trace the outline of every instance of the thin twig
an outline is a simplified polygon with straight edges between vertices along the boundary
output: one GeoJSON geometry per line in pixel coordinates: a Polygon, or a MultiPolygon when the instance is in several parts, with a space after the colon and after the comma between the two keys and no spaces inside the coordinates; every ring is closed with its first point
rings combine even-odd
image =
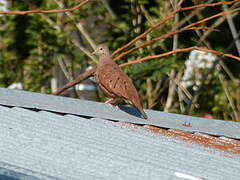
{"type": "Polygon", "coordinates": [[[222,2],[212,3],[207,4],[205,3],[206,4],[201,4],[189,7],[183,8],[182,7],[181,11],[185,11],[198,8],[206,7],[210,7],[222,5],[228,5],[238,2],[240,2],[240,0],[234,0],[232,1],[226,1],[222,2]]]}
{"type": "Polygon", "coordinates": [[[202,29],[205,30],[210,28],[206,27],[193,27],[185,28],[185,27],[178,30],[174,31],[164,34],[161,36],[155,38],[139,45],[122,53],[118,56],[114,58],[114,60],[118,60],[130,53],[138,49],[149,45],[157,41],[168,38],[174,35],[185,31],[198,29],[202,29]]]}
{"type": "Polygon", "coordinates": [[[87,41],[91,46],[94,51],[96,48],[96,44],[89,34],[86,30],[83,25],[84,24],[80,22],[76,24],[76,26],[81,33],[87,41]]]}
{"type": "Polygon", "coordinates": [[[181,6],[184,1],[185,0],[180,0],[178,4],[177,3],[177,7],[181,7],[181,6]]]}
{"type": "Polygon", "coordinates": [[[227,11],[221,12],[209,17],[203,19],[191,24],[187,26],[186,27],[186,28],[198,25],[199,24],[201,24],[217,17],[225,15],[234,13],[240,11],[240,8],[236,8],[238,9],[235,9],[227,11]]]}
{"type": "Polygon", "coordinates": [[[147,78],[146,83],[147,89],[146,87],[147,93],[146,91],[147,99],[147,104],[148,108],[154,104],[153,93],[153,91],[152,82],[150,78],[147,78]]]}
{"type": "MultiPolygon", "coordinates": [[[[200,44],[205,41],[205,40],[207,37],[212,31],[214,29],[221,25],[225,20],[226,18],[226,16],[222,16],[220,17],[213,23],[212,24],[210,27],[210,29],[204,32],[202,36],[200,37],[198,45],[199,44],[200,44]]],[[[235,3],[237,4],[234,4],[229,8],[230,10],[233,9],[237,7],[239,3],[235,3]]],[[[231,14],[231,18],[233,18],[237,15],[239,14],[237,13],[233,13],[235,14],[231,14]]]]}
{"type": "Polygon", "coordinates": [[[221,83],[224,91],[229,102],[234,114],[235,118],[235,120],[239,120],[238,114],[236,110],[236,108],[233,101],[232,97],[229,92],[227,88],[227,85],[224,80],[221,74],[218,76],[221,83]]]}
{"type": "MultiPolygon", "coordinates": [[[[237,100],[236,105],[238,112],[240,118],[240,80],[238,80],[237,85],[236,98],[236,102],[237,100]]],[[[237,120],[240,121],[240,119],[237,120]]]]}
{"type": "Polygon", "coordinates": [[[107,0],[101,0],[102,3],[105,7],[113,19],[116,19],[117,17],[113,10],[110,6],[107,0]]]}
{"type": "Polygon", "coordinates": [[[191,100],[193,98],[191,94],[188,90],[188,89],[184,87],[178,79],[173,79],[170,77],[169,76],[170,79],[174,81],[174,82],[180,89],[180,90],[184,92],[184,93],[187,97],[187,98],[191,100]]]}
{"type": "Polygon", "coordinates": [[[153,19],[145,8],[143,4],[141,4],[140,7],[143,14],[147,20],[150,24],[150,25],[154,25],[154,20],[153,19]]]}
{"type": "Polygon", "coordinates": [[[194,46],[194,47],[175,49],[175,50],[164,53],[161,54],[148,56],[135,60],[121,64],[120,67],[122,67],[133,64],[141,63],[145,61],[158,58],[170,55],[177,53],[184,52],[188,52],[194,50],[198,50],[211,53],[215,54],[219,56],[227,57],[240,61],[240,57],[232,55],[233,54],[226,54],[222,52],[217,51],[209,49],[197,47],[194,46]]]}
{"type": "Polygon", "coordinates": [[[79,43],[74,40],[71,40],[73,44],[77,47],[83,52],[91,59],[96,63],[98,62],[96,58],[95,59],[95,55],[94,57],[91,52],[87,49],[79,44],[79,43]]]}
{"type": "Polygon", "coordinates": [[[63,59],[58,56],[57,55],[57,60],[59,65],[65,76],[69,82],[73,80],[73,78],[67,70],[67,69],[63,60],[63,59]]]}
{"type": "Polygon", "coordinates": [[[174,69],[172,69],[168,76],[170,77],[169,79],[168,94],[165,106],[164,108],[164,112],[169,112],[170,109],[172,105],[173,100],[174,100],[176,85],[172,79],[176,79],[175,78],[176,73],[174,69]]]}
{"type": "Polygon", "coordinates": [[[14,11],[2,12],[1,10],[0,14],[11,15],[23,15],[37,13],[42,13],[46,14],[55,13],[70,12],[74,11],[80,8],[86,4],[92,1],[93,0],[86,0],[82,2],[72,8],[60,9],[44,10],[39,9],[35,10],[19,11],[14,11]]]}
{"type": "Polygon", "coordinates": [[[50,25],[55,29],[55,30],[60,31],[61,29],[58,25],[57,26],[55,21],[54,21],[46,15],[41,13],[39,15],[50,25]]]}
{"type": "Polygon", "coordinates": [[[67,89],[77,84],[81,81],[87,78],[95,73],[96,69],[95,67],[94,69],[93,69],[86,71],[85,72],[81,74],[71,82],[68,83],[61,88],[57,90],[57,91],[52,94],[54,95],[58,95],[65,91],[67,89]]]}
{"type": "MultiPolygon", "coordinates": [[[[233,39],[236,39],[238,36],[236,27],[233,21],[233,18],[228,14],[226,14],[227,21],[233,37],[233,39]]],[[[240,55],[240,41],[238,38],[235,42],[236,48],[238,52],[239,57],[240,55]]],[[[223,5],[223,7],[224,11],[228,11],[229,10],[227,5],[223,5]]]]}
{"type": "Polygon", "coordinates": [[[235,78],[233,74],[229,68],[227,66],[221,59],[219,62],[219,63],[222,68],[233,82],[235,85],[237,83],[235,78]]]}
{"type": "MultiPolygon", "coordinates": [[[[168,94],[164,109],[164,112],[169,112],[170,109],[172,105],[175,95],[176,84],[174,83],[173,79],[175,79],[176,73],[175,69],[172,69],[169,74],[170,80],[169,78],[168,94]]],[[[173,50],[177,49],[178,45],[178,34],[175,34],[173,37],[173,46],[172,50],[173,50]]],[[[174,20],[175,24],[179,21],[179,13],[176,13],[175,16],[174,20]]],[[[177,0],[174,0],[174,9],[177,9],[177,0]]],[[[183,2],[182,0],[180,3],[183,2]]],[[[175,28],[174,30],[176,30],[175,28]]]]}

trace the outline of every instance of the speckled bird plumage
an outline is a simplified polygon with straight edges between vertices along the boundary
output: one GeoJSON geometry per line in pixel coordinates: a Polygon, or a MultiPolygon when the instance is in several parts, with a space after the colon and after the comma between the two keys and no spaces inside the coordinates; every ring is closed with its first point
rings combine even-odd
{"type": "Polygon", "coordinates": [[[133,104],[140,112],[145,119],[147,119],[147,116],[143,109],[138,93],[135,87],[132,82],[132,81],[122,70],[115,62],[111,57],[108,47],[105,45],[98,45],[94,53],[99,56],[99,60],[95,74],[95,78],[100,87],[106,95],[107,95],[114,99],[122,99],[133,104]]]}

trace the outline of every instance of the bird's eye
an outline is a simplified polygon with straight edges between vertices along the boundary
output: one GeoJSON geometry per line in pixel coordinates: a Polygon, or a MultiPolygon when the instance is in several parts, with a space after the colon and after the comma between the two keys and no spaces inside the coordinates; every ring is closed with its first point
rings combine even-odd
{"type": "Polygon", "coordinates": [[[100,50],[103,50],[103,48],[100,48],[100,50]]]}

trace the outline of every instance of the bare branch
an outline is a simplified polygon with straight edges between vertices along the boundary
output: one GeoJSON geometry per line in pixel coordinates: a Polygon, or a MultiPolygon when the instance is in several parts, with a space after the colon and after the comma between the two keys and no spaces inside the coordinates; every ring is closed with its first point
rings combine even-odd
{"type": "Polygon", "coordinates": [[[177,7],[181,7],[181,6],[184,1],[185,0],[180,0],[178,4],[177,3],[177,7]]]}
{"type": "MultiPolygon", "coordinates": [[[[238,35],[237,30],[232,17],[228,14],[226,14],[227,21],[233,37],[233,39],[236,39],[235,43],[237,51],[238,51],[238,55],[240,56],[240,40],[238,39],[238,35]]],[[[228,6],[227,5],[223,5],[223,8],[225,12],[229,10],[228,6]]]]}
{"type": "Polygon", "coordinates": [[[65,91],[67,89],[77,84],[83,80],[94,74],[96,70],[96,68],[86,71],[78,76],[78,77],[71,82],[68,83],[61,88],[57,90],[57,91],[52,94],[54,95],[58,95],[65,91]]]}
{"type": "Polygon", "coordinates": [[[204,3],[206,4],[201,4],[189,7],[183,8],[180,10],[183,11],[192,10],[193,9],[205,7],[210,7],[222,5],[228,5],[238,2],[240,2],[240,0],[234,0],[232,1],[226,1],[214,3],[208,3],[210,4],[204,3]]]}
{"type": "Polygon", "coordinates": [[[102,3],[105,7],[113,19],[116,19],[118,17],[116,15],[110,6],[108,2],[109,1],[103,0],[101,0],[102,3]]]}
{"type": "MultiPolygon", "coordinates": [[[[176,85],[173,80],[173,78],[174,80],[176,75],[176,71],[175,69],[171,69],[170,73],[168,73],[170,78],[169,79],[168,94],[164,109],[164,112],[169,112],[174,100],[175,94],[176,85]]],[[[173,46],[172,50],[173,50],[177,49],[178,45],[178,34],[175,34],[173,37],[173,46]]],[[[176,13],[175,16],[174,23],[176,24],[179,20],[179,13],[176,13]]],[[[178,4],[177,5],[177,0],[175,0],[174,3],[175,10],[177,8],[178,4]]],[[[184,1],[180,1],[181,4],[184,1]]],[[[175,28],[174,30],[176,30],[175,28]]]]}
{"type": "Polygon", "coordinates": [[[114,60],[118,60],[130,53],[138,49],[149,45],[155,42],[155,41],[159,41],[160,40],[165,39],[174,35],[180,33],[184,31],[191,30],[201,29],[206,30],[210,28],[206,27],[193,27],[185,28],[186,27],[179,29],[181,30],[174,31],[164,34],[161,36],[155,38],[139,45],[129,50],[124,52],[115,58],[114,59],[114,60]]]}
{"type": "Polygon", "coordinates": [[[240,61],[240,57],[235,56],[231,54],[226,54],[222,52],[217,51],[205,48],[195,47],[188,47],[190,48],[175,49],[175,50],[160,54],[156,55],[147,56],[140,59],[139,59],[132,61],[121,64],[120,67],[122,67],[133,64],[141,63],[145,61],[158,58],[170,55],[177,53],[186,52],[194,50],[198,50],[211,53],[215,54],[219,56],[227,57],[240,61]]]}
{"type": "Polygon", "coordinates": [[[219,76],[218,76],[221,83],[226,96],[229,102],[234,114],[234,117],[236,121],[239,120],[238,114],[236,108],[235,103],[234,105],[234,101],[231,95],[230,94],[230,93],[227,87],[228,86],[225,81],[223,77],[224,76],[220,74],[219,76]]]}
{"type": "Polygon", "coordinates": [[[63,9],[59,9],[45,10],[38,9],[36,10],[18,11],[12,11],[4,12],[0,12],[0,14],[13,15],[23,15],[37,13],[43,13],[45,14],[56,13],[69,12],[74,11],[80,8],[86,4],[92,1],[93,0],[86,0],[77,5],[72,8],[63,9]]]}
{"type": "Polygon", "coordinates": [[[198,25],[199,24],[201,24],[205,22],[215,18],[218,17],[225,15],[234,13],[240,11],[240,8],[235,9],[227,11],[221,12],[212,16],[208,17],[198,21],[187,26],[186,27],[186,28],[198,25]]]}
{"type": "Polygon", "coordinates": [[[66,65],[64,61],[61,57],[57,56],[57,60],[59,65],[65,76],[69,82],[72,81],[73,81],[73,77],[71,75],[67,70],[66,65]]]}
{"type": "MultiPolygon", "coordinates": [[[[205,31],[201,37],[198,42],[198,44],[200,44],[205,41],[205,40],[212,31],[212,29],[216,28],[222,24],[226,19],[226,16],[222,16],[220,17],[213,23],[212,24],[209,30],[205,31]]],[[[234,4],[228,9],[230,10],[235,8],[240,4],[238,3],[234,4]]],[[[238,11],[237,13],[231,14],[231,16],[229,17],[233,18],[239,14],[238,11]]]]}
{"type": "Polygon", "coordinates": [[[170,78],[168,79],[170,79],[168,89],[168,94],[166,102],[164,109],[164,112],[169,112],[170,109],[172,105],[173,100],[174,100],[176,85],[172,79],[175,79],[176,73],[175,69],[172,69],[170,73],[168,74],[170,78]]]}
{"type": "Polygon", "coordinates": [[[96,63],[98,62],[96,58],[95,59],[95,55],[94,57],[91,52],[87,49],[81,45],[75,40],[71,40],[73,44],[77,47],[83,52],[85,53],[83,54],[85,54],[96,63]]]}

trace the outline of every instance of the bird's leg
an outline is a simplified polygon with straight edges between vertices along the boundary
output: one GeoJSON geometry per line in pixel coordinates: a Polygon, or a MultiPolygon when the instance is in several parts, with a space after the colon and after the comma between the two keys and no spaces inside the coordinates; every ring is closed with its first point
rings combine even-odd
{"type": "Polygon", "coordinates": [[[110,98],[109,100],[105,101],[106,104],[110,104],[115,106],[113,103],[115,100],[116,99],[110,98]]]}
{"type": "Polygon", "coordinates": [[[104,103],[109,104],[113,104],[111,103],[115,100],[112,98],[110,98],[110,99],[104,102],[104,103]]]}
{"type": "Polygon", "coordinates": [[[112,110],[117,110],[115,109],[119,107],[118,106],[112,103],[116,101],[116,99],[112,98],[108,100],[104,103],[107,104],[111,107],[112,110]]]}

